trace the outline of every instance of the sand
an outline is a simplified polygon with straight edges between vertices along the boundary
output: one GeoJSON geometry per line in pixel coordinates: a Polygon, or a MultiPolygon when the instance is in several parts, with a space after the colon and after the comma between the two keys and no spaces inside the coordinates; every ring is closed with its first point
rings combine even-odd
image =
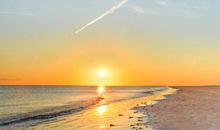
{"type": "Polygon", "coordinates": [[[161,101],[157,104],[148,106],[142,106],[134,108],[140,113],[144,113],[145,123],[146,127],[150,125],[153,129],[160,130],[220,130],[220,87],[172,87],[178,89],[179,89],[176,94],[167,97],[167,99],[161,101]]]}

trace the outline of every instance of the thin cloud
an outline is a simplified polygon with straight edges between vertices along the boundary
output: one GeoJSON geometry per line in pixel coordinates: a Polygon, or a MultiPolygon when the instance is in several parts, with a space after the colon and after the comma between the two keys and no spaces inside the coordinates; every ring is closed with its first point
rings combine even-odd
{"type": "Polygon", "coordinates": [[[11,15],[24,16],[36,16],[34,14],[30,13],[20,12],[16,12],[4,11],[0,11],[0,15],[11,15]]]}
{"type": "Polygon", "coordinates": [[[131,6],[127,6],[127,8],[131,11],[135,13],[142,14],[152,15],[156,15],[159,14],[155,11],[149,8],[142,8],[144,7],[129,5],[131,6]]]}
{"type": "Polygon", "coordinates": [[[137,6],[129,6],[129,7],[133,12],[141,14],[145,14],[146,12],[144,8],[137,6]]]}
{"type": "Polygon", "coordinates": [[[111,14],[112,14],[119,9],[125,4],[129,1],[127,0],[122,0],[121,2],[114,6],[110,9],[98,17],[87,24],[85,25],[81,28],[76,31],[75,30],[75,34],[78,34],[79,33],[88,27],[94,24],[105,17],[111,14]]]}

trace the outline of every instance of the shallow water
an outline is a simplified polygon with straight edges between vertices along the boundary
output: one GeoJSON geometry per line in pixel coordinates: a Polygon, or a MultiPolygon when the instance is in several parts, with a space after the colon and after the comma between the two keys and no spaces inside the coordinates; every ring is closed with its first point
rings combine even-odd
{"type": "MultiPolygon", "coordinates": [[[[88,87],[66,86],[10,86],[0,86],[0,128],[28,128],[32,127],[39,128],[56,128],[58,127],[64,129],[72,128],[79,129],[98,128],[102,129],[106,128],[109,124],[108,122],[104,122],[106,123],[101,125],[100,121],[104,119],[110,120],[115,120],[119,113],[125,112],[126,116],[122,116],[121,121],[124,121],[127,116],[133,114],[130,108],[134,103],[131,102],[131,100],[142,97],[147,96],[153,95],[157,90],[163,90],[167,87],[105,87],[105,92],[101,94],[105,99],[101,101],[96,97],[101,95],[97,91],[97,87],[88,87]],[[101,118],[105,112],[105,118],[101,118]],[[91,126],[91,122],[95,122],[91,126]]],[[[118,122],[120,122],[117,118],[118,122]]]]}

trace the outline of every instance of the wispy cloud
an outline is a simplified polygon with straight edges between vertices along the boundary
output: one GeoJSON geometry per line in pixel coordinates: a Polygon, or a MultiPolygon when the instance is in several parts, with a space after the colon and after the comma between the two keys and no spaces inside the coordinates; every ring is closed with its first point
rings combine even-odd
{"type": "Polygon", "coordinates": [[[149,8],[145,8],[138,6],[130,5],[126,7],[131,11],[135,13],[142,14],[152,15],[156,15],[159,14],[155,11],[149,8]]]}
{"type": "Polygon", "coordinates": [[[144,8],[137,6],[129,6],[129,7],[133,12],[141,14],[145,14],[146,12],[144,8]]]}
{"type": "Polygon", "coordinates": [[[109,15],[114,13],[115,11],[119,9],[125,4],[129,1],[127,0],[122,0],[121,2],[114,6],[110,9],[108,10],[104,13],[98,17],[87,24],[85,25],[81,28],[76,31],[75,30],[75,34],[78,34],[79,33],[88,27],[94,24],[105,17],[109,15]]]}
{"type": "Polygon", "coordinates": [[[0,15],[12,15],[25,16],[35,16],[35,15],[31,13],[22,12],[18,12],[4,11],[0,11],[0,15]]]}
{"type": "Polygon", "coordinates": [[[169,3],[165,1],[158,1],[157,4],[163,6],[167,6],[165,7],[169,6],[169,3]]]}

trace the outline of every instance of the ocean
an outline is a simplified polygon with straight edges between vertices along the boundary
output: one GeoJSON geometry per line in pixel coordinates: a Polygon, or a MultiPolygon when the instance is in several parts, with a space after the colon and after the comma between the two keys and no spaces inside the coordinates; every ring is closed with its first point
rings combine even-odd
{"type": "Polygon", "coordinates": [[[106,123],[101,126],[99,121],[97,124],[97,120],[102,116],[102,119],[111,120],[113,115],[117,110],[117,113],[123,109],[129,109],[131,112],[131,106],[121,106],[122,104],[131,100],[149,96],[154,95],[158,92],[166,91],[170,87],[132,86],[121,87],[113,86],[97,86],[99,87],[91,86],[0,86],[0,129],[24,129],[33,128],[48,129],[52,128],[69,129],[94,129],[98,128],[103,129],[107,128],[106,123]],[[110,107],[109,108],[108,116],[101,115],[106,112],[106,106],[110,107]],[[95,123],[92,124],[88,122],[85,122],[85,120],[94,120],[95,123]],[[80,121],[80,125],[76,123],[80,121]]]}

